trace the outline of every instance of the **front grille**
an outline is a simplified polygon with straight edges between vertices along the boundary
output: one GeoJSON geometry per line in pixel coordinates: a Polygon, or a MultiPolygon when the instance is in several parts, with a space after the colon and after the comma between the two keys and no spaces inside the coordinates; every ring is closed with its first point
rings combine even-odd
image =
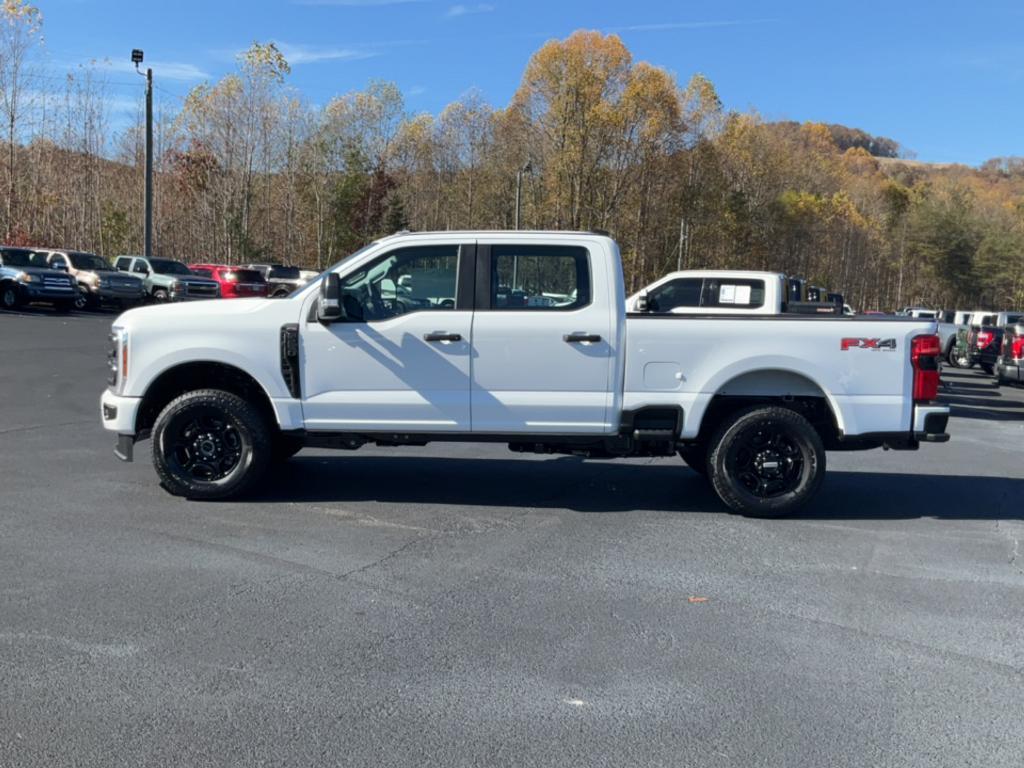
{"type": "Polygon", "coordinates": [[[196,297],[216,297],[218,292],[218,287],[214,284],[185,283],[185,291],[186,295],[196,297]]]}
{"type": "Polygon", "coordinates": [[[41,280],[44,288],[59,290],[72,290],[72,282],[64,278],[46,276],[41,280]]]}

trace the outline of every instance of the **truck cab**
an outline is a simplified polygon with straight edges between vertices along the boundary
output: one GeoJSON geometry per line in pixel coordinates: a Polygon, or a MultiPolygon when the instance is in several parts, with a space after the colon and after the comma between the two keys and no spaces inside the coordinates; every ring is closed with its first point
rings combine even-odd
{"type": "Polygon", "coordinates": [[[627,311],[684,314],[739,314],[772,315],[782,313],[785,301],[786,279],[783,274],[760,271],[720,270],[686,270],[670,273],[629,297],[626,302],[627,311]]]}

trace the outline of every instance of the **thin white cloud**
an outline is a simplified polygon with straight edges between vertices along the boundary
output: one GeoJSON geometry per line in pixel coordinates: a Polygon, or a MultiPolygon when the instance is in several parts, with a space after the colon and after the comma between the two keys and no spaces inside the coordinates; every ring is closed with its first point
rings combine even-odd
{"type": "Polygon", "coordinates": [[[672,22],[631,25],[605,28],[609,31],[635,31],[639,32],[650,31],[664,31],[690,29],[699,29],[721,27],[740,26],[770,23],[778,19],[765,18],[763,19],[699,21],[689,22],[672,22]]]}
{"type": "MultiPolygon", "coordinates": [[[[142,72],[148,67],[154,69],[154,78],[176,81],[191,82],[209,79],[211,74],[188,62],[161,61],[146,61],[139,67],[142,72]]],[[[109,58],[95,60],[81,65],[101,70],[118,73],[134,72],[134,65],[122,57],[116,60],[109,58]]],[[[71,68],[77,67],[78,63],[69,63],[66,67],[71,68]]]]}
{"type": "Polygon", "coordinates": [[[455,17],[492,12],[497,8],[493,5],[488,3],[480,3],[475,5],[457,4],[449,7],[445,15],[448,17],[455,17]]]}
{"type": "Polygon", "coordinates": [[[370,58],[379,55],[375,52],[353,48],[344,48],[332,47],[324,48],[300,44],[293,44],[277,41],[277,47],[291,66],[332,61],[355,60],[370,58]]]}

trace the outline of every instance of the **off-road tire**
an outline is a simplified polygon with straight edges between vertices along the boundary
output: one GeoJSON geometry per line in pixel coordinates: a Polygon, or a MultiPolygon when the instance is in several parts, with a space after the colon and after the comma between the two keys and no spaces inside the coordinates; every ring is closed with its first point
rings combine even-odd
{"type": "Polygon", "coordinates": [[[223,499],[241,494],[260,478],[271,459],[272,445],[271,433],[265,419],[256,408],[235,394],[215,389],[204,389],[185,393],[169,403],[156,419],[152,434],[152,456],[153,464],[164,488],[172,494],[195,500],[223,499]],[[198,479],[182,471],[172,449],[178,427],[198,409],[214,409],[235,430],[240,444],[240,457],[236,465],[222,478],[210,481],[198,479]]]}
{"type": "Polygon", "coordinates": [[[152,296],[152,300],[157,303],[167,303],[170,299],[168,291],[162,288],[153,289],[152,296]]]}
{"type": "Polygon", "coordinates": [[[750,516],[765,517],[777,517],[793,513],[810,501],[820,488],[826,469],[826,455],[821,437],[811,424],[800,414],[790,409],[776,406],[754,406],[740,411],[723,421],[709,442],[710,450],[708,460],[709,478],[718,496],[731,511],[750,516]],[[775,430],[784,435],[790,446],[798,452],[801,461],[799,471],[793,474],[795,485],[779,495],[764,497],[753,494],[738,477],[738,453],[752,450],[745,447],[760,430],[775,430]]]}

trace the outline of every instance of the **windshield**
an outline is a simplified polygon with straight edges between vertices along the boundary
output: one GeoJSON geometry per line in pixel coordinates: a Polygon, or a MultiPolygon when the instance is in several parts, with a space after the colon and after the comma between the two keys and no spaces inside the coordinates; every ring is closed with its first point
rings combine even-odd
{"type": "Polygon", "coordinates": [[[269,279],[294,280],[300,279],[299,267],[275,266],[270,268],[268,276],[269,279]]]}
{"type": "Polygon", "coordinates": [[[176,275],[183,275],[187,276],[193,274],[186,265],[180,262],[166,259],[150,259],[150,263],[153,271],[159,274],[176,275]]]}
{"type": "Polygon", "coordinates": [[[11,267],[25,267],[32,266],[30,261],[32,253],[31,251],[19,249],[4,249],[0,254],[2,254],[2,261],[3,265],[11,267]]]}
{"type": "Polygon", "coordinates": [[[104,259],[96,255],[87,253],[70,253],[68,256],[74,268],[82,270],[105,271],[111,271],[113,267],[104,259]]]}

